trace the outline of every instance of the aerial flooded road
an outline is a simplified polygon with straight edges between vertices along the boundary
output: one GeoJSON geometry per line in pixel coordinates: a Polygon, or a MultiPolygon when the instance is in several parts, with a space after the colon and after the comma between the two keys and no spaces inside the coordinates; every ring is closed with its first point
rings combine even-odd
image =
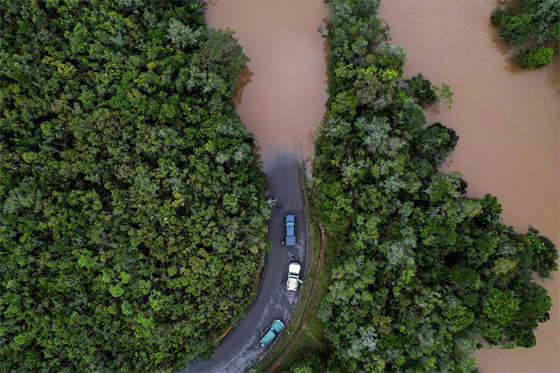
{"type": "MultiPolygon", "coordinates": [[[[503,207],[502,223],[514,226],[517,231],[526,232],[529,225],[533,225],[560,246],[559,215],[560,198],[559,123],[559,69],[557,56],[549,67],[538,70],[524,71],[511,62],[509,46],[500,40],[499,31],[490,24],[490,16],[498,1],[383,0],[379,17],[386,19],[391,28],[392,43],[400,43],[406,48],[409,59],[405,67],[405,79],[421,72],[435,84],[448,83],[454,93],[453,110],[427,111],[428,123],[439,121],[455,129],[460,137],[459,143],[444,171],[459,170],[469,184],[468,193],[474,197],[483,197],[487,192],[497,196],[503,207]]],[[[323,116],[327,97],[324,41],[316,29],[327,15],[322,0],[302,1],[276,0],[269,1],[213,0],[209,6],[207,20],[211,27],[233,29],[245,52],[251,59],[245,79],[248,83],[240,93],[238,111],[249,131],[254,133],[259,143],[265,170],[270,169],[278,155],[291,153],[306,158],[313,154],[313,140],[315,125],[323,116]]],[[[551,320],[541,325],[536,333],[537,346],[531,349],[498,350],[482,350],[477,353],[481,372],[560,372],[559,281],[549,281],[544,284],[552,297],[551,320]]]]}
{"type": "Polygon", "coordinates": [[[326,91],[326,80],[325,41],[317,29],[323,22],[327,15],[323,0],[297,1],[284,0],[260,1],[230,0],[216,0],[209,4],[206,20],[209,26],[215,28],[229,28],[233,30],[244,52],[252,60],[247,64],[250,72],[244,74],[244,80],[251,80],[242,90],[237,98],[238,104],[237,110],[248,130],[254,134],[258,142],[265,169],[278,155],[290,153],[306,159],[313,155],[315,124],[321,121],[326,109],[325,104],[328,97],[326,91]]]}
{"type": "MultiPolygon", "coordinates": [[[[503,207],[502,223],[513,226],[518,232],[527,232],[528,225],[533,225],[560,247],[559,212],[560,204],[559,167],[559,75],[558,56],[548,67],[537,70],[524,71],[511,62],[509,46],[499,38],[499,32],[490,22],[490,15],[499,2],[489,1],[383,0],[379,16],[385,19],[391,27],[392,43],[402,44],[408,55],[404,76],[409,77],[421,72],[435,84],[448,83],[454,93],[453,109],[426,113],[429,124],[437,121],[456,130],[460,138],[457,148],[443,171],[459,170],[469,184],[468,195],[481,198],[487,193],[497,196],[503,207]]],[[[548,281],[544,284],[552,298],[551,319],[539,327],[536,333],[537,345],[530,349],[519,348],[511,350],[481,350],[476,354],[481,372],[560,372],[560,366],[560,306],[558,273],[554,273],[556,281],[548,281]]]]}
{"type": "Polygon", "coordinates": [[[208,361],[196,361],[181,372],[245,372],[263,358],[272,346],[262,347],[258,342],[260,335],[275,319],[280,319],[286,325],[297,302],[300,290],[294,293],[286,290],[288,265],[292,261],[297,261],[302,265],[300,277],[302,281],[307,259],[307,235],[306,220],[298,169],[298,161],[313,156],[315,124],[321,120],[325,112],[326,94],[326,65],[324,41],[317,29],[327,15],[322,0],[310,1],[242,1],[222,0],[210,2],[206,19],[210,27],[234,30],[245,54],[251,58],[247,70],[241,74],[241,84],[234,99],[243,122],[247,128],[257,139],[270,194],[277,199],[277,208],[273,208],[269,225],[269,236],[274,249],[266,255],[265,266],[261,287],[253,304],[244,319],[227,336],[214,351],[214,356],[208,361]],[[282,244],[284,229],[284,216],[288,212],[296,215],[296,247],[289,248],[282,244]]]}
{"type": "Polygon", "coordinates": [[[290,262],[296,261],[302,265],[300,277],[305,283],[304,275],[307,258],[307,232],[305,212],[296,159],[290,156],[281,156],[272,161],[266,171],[270,193],[277,199],[276,208],[273,208],[269,225],[269,237],[273,245],[273,250],[266,255],[264,274],[260,289],[253,304],[245,317],[240,323],[220,344],[214,351],[214,356],[208,361],[197,361],[180,372],[244,372],[260,361],[272,346],[262,347],[259,343],[260,334],[276,319],[280,319],[285,325],[296,305],[301,289],[295,292],[286,290],[286,283],[288,276],[288,267],[290,262]],[[284,231],[283,220],[286,213],[296,214],[296,246],[289,248],[282,244],[284,231]]]}

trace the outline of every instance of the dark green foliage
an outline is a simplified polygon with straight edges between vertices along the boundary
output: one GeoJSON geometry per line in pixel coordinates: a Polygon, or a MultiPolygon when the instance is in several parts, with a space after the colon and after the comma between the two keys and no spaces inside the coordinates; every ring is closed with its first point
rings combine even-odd
{"type": "Polygon", "coordinates": [[[419,136],[411,140],[414,147],[412,152],[416,157],[420,157],[425,159],[436,167],[441,165],[445,161],[455,148],[459,138],[456,133],[452,128],[448,128],[439,123],[434,123],[421,132],[419,136]]]}
{"type": "Polygon", "coordinates": [[[294,373],[314,373],[314,371],[307,363],[303,363],[291,368],[291,372],[294,373]]]}
{"type": "Polygon", "coordinates": [[[520,0],[513,2],[517,7],[508,6],[504,8],[497,8],[491,17],[492,23],[502,29],[500,36],[508,42],[518,47],[521,47],[527,44],[531,45],[529,49],[522,48],[519,53],[514,59],[518,63],[525,68],[546,66],[550,62],[553,53],[559,54],[560,48],[560,5],[558,0],[520,0]]]}
{"type": "Polygon", "coordinates": [[[295,363],[291,368],[290,373],[308,373],[321,372],[326,370],[325,365],[318,356],[305,350],[300,350],[297,359],[298,363],[295,363]]]}
{"type": "Polygon", "coordinates": [[[407,84],[407,91],[412,97],[416,98],[417,102],[422,108],[426,108],[436,103],[437,99],[436,92],[433,90],[431,82],[427,79],[425,79],[422,73],[417,74],[417,75],[410,79],[404,80],[407,84]]]}
{"type": "Polygon", "coordinates": [[[194,1],[168,2],[145,0],[95,1],[0,1],[0,229],[0,371],[167,371],[206,350],[231,322],[245,310],[252,296],[253,277],[267,244],[265,220],[270,213],[262,193],[266,187],[252,137],[246,133],[230,102],[239,72],[248,62],[230,31],[207,31],[200,6],[194,1]]]}
{"type": "MultiPolygon", "coordinates": [[[[466,197],[466,183],[458,172],[444,174],[437,170],[456,146],[458,138],[454,131],[436,123],[425,128],[426,121],[417,100],[398,87],[398,77],[406,58],[386,58],[388,47],[383,46],[370,52],[376,42],[387,37],[383,28],[375,35],[368,35],[368,44],[353,53],[346,53],[346,44],[337,38],[328,68],[333,75],[329,88],[331,95],[321,131],[317,140],[314,168],[316,205],[315,212],[344,248],[332,273],[332,282],[322,304],[319,317],[326,323],[326,335],[333,348],[327,366],[334,371],[473,371],[475,362],[472,355],[481,337],[491,344],[507,347],[535,345],[534,332],[539,322],[548,320],[551,303],[546,290],[533,281],[534,271],[545,277],[556,269],[557,253],[552,243],[532,228],[526,236],[498,222],[501,208],[496,198],[489,195],[480,201],[466,197]]],[[[327,24],[329,36],[349,35],[362,16],[357,13],[352,16],[347,10],[359,7],[358,0],[331,0],[331,21],[327,24]]],[[[439,89],[450,98],[449,86],[439,89]]],[[[425,86],[425,79],[419,75],[415,81],[425,86]]]]}
{"type": "Polygon", "coordinates": [[[406,84],[405,88],[408,95],[416,99],[418,105],[425,109],[436,103],[442,104],[446,109],[451,109],[453,101],[452,97],[453,95],[448,84],[443,83],[441,87],[432,84],[428,79],[424,78],[423,74],[420,73],[410,79],[403,80],[406,84]]]}

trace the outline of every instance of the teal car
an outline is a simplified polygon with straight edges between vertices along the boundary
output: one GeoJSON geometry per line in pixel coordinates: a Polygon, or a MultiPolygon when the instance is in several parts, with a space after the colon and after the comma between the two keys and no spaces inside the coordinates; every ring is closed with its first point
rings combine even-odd
{"type": "Polygon", "coordinates": [[[273,321],[273,322],[266,330],[261,336],[259,340],[260,344],[264,347],[270,344],[279,334],[283,329],[285,325],[279,320],[277,319],[273,321]]]}

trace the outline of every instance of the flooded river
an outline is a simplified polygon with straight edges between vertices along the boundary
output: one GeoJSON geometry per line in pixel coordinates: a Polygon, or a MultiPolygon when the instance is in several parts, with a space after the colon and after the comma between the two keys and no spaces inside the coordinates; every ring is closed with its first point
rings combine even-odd
{"type": "Polygon", "coordinates": [[[228,28],[232,29],[243,48],[244,53],[252,59],[248,64],[249,71],[244,74],[245,85],[236,97],[238,112],[248,130],[254,134],[261,148],[261,156],[266,170],[277,155],[289,152],[305,159],[313,155],[315,125],[321,120],[326,110],[326,65],[324,40],[317,30],[327,15],[323,0],[303,1],[275,0],[246,1],[242,0],[212,0],[208,6],[207,21],[212,28],[228,28]]]}
{"type": "MultiPolygon", "coordinates": [[[[421,72],[435,84],[448,83],[455,94],[453,109],[426,113],[430,122],[439,121],[454,128],[461,138],[450,163],[443,170],[460,170],[469,184],[468,193],[474,197],[483,197],[487,192],[497,196],[503,207],[502,222],[524,233],[530,223],[560,246],[559,225],[560,188],[559,183],[559,88],[558,57],[550,67],[536,71],[523,71],[511,63],[508,46],[499,39],[497,30],[490,24],[489,18],[498,1],[404,0],[384,0],[379,14],[391,25],[392,42],[403,44],[410,60],[405,67],[405,78],[421,72]]],[[[324,41],[316,30],[326,15],[322,1],[251,1],[219,0],[210,5],[207,19],[211,27],[233,29],[245,52],[251,59],[245,78],[248,83],[239,96],[238,111],[249,130],[254,133],[260,145],[265,168],[278,153],[290,152],[309,157],[313,150],[313,130],[325,112],[326,88],[324,41]]],[[[537,330],[537,346],[531,349],[499,350],[484,350],[477,353],[481,372],[560,372],[559,281],[549,282],[545,285],[554,300],[550,320],[537,330]]]]}
{"type": "MultiPolygon", "coordinates": [[[[384,0],[379,13],[391,27],[392,43],[401,43],[407,51],[408,61],[405,67],[405,78],[421,72],[435,84],[448,83],[454,93],[453,109],[427,113],[428,122],[438,121],[455,129],[461,139],[451,161],[443,170],[460,170],[469,184],[468,192],[472,197],[483,197],[487,192],[497,196],[503,207],[502,220],[504,224],[513,225],[518,232],[526,232],[529,224],[533,225],[559,246],[559,192],[559,88],[558,57],[550,67],[536,71],[523,71],[510,62],[508,45],[499,39],[497,30],[490,24],[489,18],[498,1],[418,1],[384,0]]],[[[558,272],[555,281],[544,284],[554,300],[550,320],[537,329],[537,346],[530,349],[498,350],[481,350],[476,354],[481,372],[560,372],[559,318],[560,308],[558,272]]]]}

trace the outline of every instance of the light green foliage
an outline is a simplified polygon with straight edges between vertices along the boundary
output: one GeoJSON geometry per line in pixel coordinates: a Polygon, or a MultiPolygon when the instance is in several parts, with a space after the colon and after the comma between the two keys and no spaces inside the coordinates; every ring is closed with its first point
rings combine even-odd
{"type": "Polygon", "coordinates": [[[514,60],[524,68],[535,67],[540,67],[548,65],[554,53],[558,54],[560,50],[560,5],[557,0],[519,0],[513,2],[518,4],[519,10],[509,5],[505,8],[501,7],[495,10],[491,18],[493,24],[501,28],[501,37],[508,42],[518,47],[522,47],[527,44],[532,47],[528,49],[522,48],[514,60]]]}
{"type": "Polygon", "coordinates": [[[267,244],[266,221],[270,210],[263,195],[266,187],[252,136],[247,134],[230,101],[240,71],[248,60],[230,31],[207,30],[198,1],[111,0],[107,1],[0,1],[0,306],[0,371],[130,371],[168,371],[202,353],[245,310],[252,297],[253,277],[267,244]]]}
{"type": "Polygon", "coordinates": [[[514,57],[514,60],[524,68],[536,67],[540,67],[548,65],[553,55],[554,50],[551,48],[539,48],[537,49],[532,49],[528,50],[524,49],[521,49],[518,55],[514,57]]]}
{"type": "Polygon", "coordinates": [[[451,92],[450,87],[448,84],[444,83],[443,82],[441,87],[435,86],[437,85],[432,85],[432,89],[435,91],[438,97],[438,100],[445,108],[450,109],[452,108],[453,100],[453,92],[451,92]]]}
{"type": "MultiPolygon", "coordinates": [[[[314,172],[316,181],[314,210],[328,230],[342,246],[340,257],[332,270],[331,283],[320,309],[319,318],[325,322],[325,334],[331,345],[327,366],[331,371],[472,371],[476,365],[472,355],[481,337],[493,345],[507,347],[535,345],[534,332],[539,322],[548,320],[551,303],[545,289],[534,282],[532,275],[534,271],[545,277],[556,269],[557,253],[552,243],[532,228],[527,235],[518,234],[499,222],[500,207],[496,198],[488,195],[482,201],[466,197],[467,184],[458,172],[442,173],[437,170],[456,146],[458,138],[454,131],[438,123],[428,126],[419,103],[427,105],[436,101],[435,87],[420,75],[408,81],[407,92],[398,86],[406,54],[399,48],[383,44],[373,51],[375,44],[386,37],[386,28],[379,28],[374,36],[369,29],[355,29],[357,24],[382,24],[369,18],[376,12],[362,13],[364,2],[356,0],[329,0],[331,16],[327,27],[333,50],[329,64],[330,80],[328,108],[316,145],[314,172]],[[340,110],[340,97],[358,97],[351,110],[340,110]],[[350,40],[368,40],[369,46],[350,50],[343,36],[350,40]]],[[[441,99],[451,104],[452,94],[446,84],[437,89],[441,99]]]]}
{"type": "Polygon", "coordinates": [[[483,310],[489,319],[496,321],[498,324],[505,325],[511,321],[514,315],[519,309],[519,299],[515,299],[513,292],[503,292],[498,289],[492,288],[486,298],[483,302],[483,310]]]}
{"type": "Polygon", "coordinates": [[[369,120],[365,117],[361,117],[356,120],[356,127],[363,132],[363,140],[369,151],[372,153],[380,152],[381,153],[386,151],[390,127],[386,118],[382,118],[374,117],[369,120]]]}
{"type": "Polygon", "coordinates": [[[118,285],[114,285],[116,286],[110,286],[110,288],[109,289],[112,296],[117,298],[123,295],[125,291],[123,288],[118,285]]]}
{"type": "Polygon", "coordinates": [[[198,41],[206,31],[204,27],[200,27],[196,30],[194,30],[188,26],[185,25],[181,22],[175,19],[171,19],[169,23],[168,34],[169,39],[174,43],[184,48],[196,45],[198,41]]]}

